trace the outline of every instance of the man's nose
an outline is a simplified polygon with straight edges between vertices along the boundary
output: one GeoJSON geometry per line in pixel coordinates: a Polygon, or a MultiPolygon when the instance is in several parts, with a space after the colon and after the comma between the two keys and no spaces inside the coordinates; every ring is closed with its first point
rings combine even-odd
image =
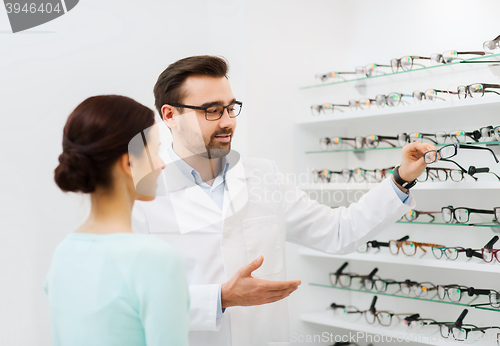
{"type": "Polygon", "coordinates": [[[222,116],[220,119],[219,126],[222,128],[234,127],[234,123],[232,119],[229,115],[229,111],[226,107],[226,109],[224,109],[222,116]]]}

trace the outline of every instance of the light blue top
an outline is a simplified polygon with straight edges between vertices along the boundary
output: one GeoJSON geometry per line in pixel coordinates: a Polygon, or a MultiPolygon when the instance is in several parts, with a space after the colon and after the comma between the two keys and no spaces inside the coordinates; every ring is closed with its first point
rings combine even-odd
{"type": "Polygon", "coordinates": [[[148,235],[129,233],[119,233],[103,235],[84,233],[72,233],[56,248],[44,286],[49,299],[54,346],[188,346],[189,312],[189,293],[183,265],[181,258],[173,248],[158,238],[148,235]]]}

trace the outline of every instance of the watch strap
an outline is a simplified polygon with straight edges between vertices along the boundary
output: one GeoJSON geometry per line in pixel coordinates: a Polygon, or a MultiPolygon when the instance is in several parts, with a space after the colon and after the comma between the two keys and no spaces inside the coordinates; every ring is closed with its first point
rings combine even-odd
{"type": "Polygon", "coordinates": [[[398,166],[394,169],[393,174],[394,181],[402,187],[406,189],[409,189],[414,186],[417,182],[418,181],[414,180],[410,182],[408,182],[402,179],[399,174],[399,170],[400,166],[398,166]]]}

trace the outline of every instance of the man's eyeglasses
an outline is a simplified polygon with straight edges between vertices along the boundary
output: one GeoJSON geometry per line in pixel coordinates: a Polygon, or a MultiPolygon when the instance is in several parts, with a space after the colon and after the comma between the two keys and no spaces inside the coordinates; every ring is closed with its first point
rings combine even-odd
{"type": "Polygon", "coordinates": [[[470,85],[464,86],[460,86],[457,88],[458,96],[461,100],[467,98],[467,96],[472,97],[483,97],[485,93],[494,93],[500,96],[500,93],[496,91],[489,89],[500,89],[500,85],[498,84],[475,83],[470,85]]]}
{"type": "Polygon", "coordinates": [[[240,114],[242,107],[242,102],[236,101],[226,106],[216,105],[204,107],[194,106],[174,103],[169,105],[178,108],[185,108],[204,111],[205,115],[205,119],[208,121],[216,121],[220,119],[223,115],[226,109],[230,118],[235,118],[240,114]]]}
{"type": "Polygon", "coordinates": [[[330,114],[334,113],[335,110],[342,112],[343,112],[342,107],[349,107],[349,105],[335,104],[328,103],[319,105],[314,105],[310,106],[312,115],[330,114]]]}
{"type": "Polygon", "coordinates": [[[469,145],[461,144],[452,144],[441,147],[439,150],[435,150],[427,151],[424,155],[424,162],[427,164],[431,164],[436,162],[440,159],[447,159],[456,156],[458,152],[458,148],[459,149],[486,150],[490,152],[493,156],[496,162],[499,163],[498,159],[494,152],[489,148],[469,145]]]}
{"type": "Polygon", "coordinates": [[[436,53],[430,55],[431,64],[432,63],[439,64],[444,64],[453,62],[455,60],[464,60],[460,58],[459,59],[458,55],[479,55],[484,56],[486,52],[479,51],[459,52],[455,50],[451,50],[449,51],[443,52],[442,54],[436,53]]]}
{"type": "Polygon", "coordinates": [[[399,104],[403,102],[402,99],[404,97],[413,97],[413,95],[398,93],[394,92],[387,95],[383,95],[381,94],[377,95],[375,99],[376,101],[377,106],[382,108],[386,105],[390,107],[398,106],[399,104]]]}
{"type": "Polygon", "coordinates": [[[422,67],[426,67],[424,65],[418,64],[413,61],[418,60],[430,60],[430,57],[414,56],[405,56],[399,59],[391,59],[391,66],[392,70],[394,73],[398,72],[400,67],[403,71],[408,71],[412,69],[414,65],[418,65],[422,67]]]}

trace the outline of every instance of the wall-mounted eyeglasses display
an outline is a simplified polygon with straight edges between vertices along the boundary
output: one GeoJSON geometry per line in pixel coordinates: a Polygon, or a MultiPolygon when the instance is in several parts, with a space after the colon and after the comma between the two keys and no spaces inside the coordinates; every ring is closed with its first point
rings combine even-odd
{"type": "Polygon", "coordinates": [[[350,169],[345,168],[339,171],[323,170],[313,170],[312,172],[315,183],[330,183],[334,175],[336,175],[343,180],[341,181],[347,183],[353,181],[357,183],[368,182],[380,182],[386,178],[387,174],[392,174],[394,166],[382,169],[366,169],[362,168],[350,169]]]}
{"type": "Polygon", "coordinates": [[[500,92],[491,89],[500,89],[500,85],[498,84],[474,83],[476,84],[466,85],[467,86],[462,85],[457,87],[457,94],[460,99],[464,99],[468,97],[483,97],[487,93],[492,93],[500,95],[500,92]]]}
{"type": "Polygon", "coordinates": [[[399,59],[391,59],[391,67],[393,72],[395,73],[399,71],[400,69],[404,71],[408,71],[413,69],[414,65],[415,66],[425,67],[426,66],[418,63],[415,63],[415,60],[428,60],[432,59],[430,57],[414,56],[405,56],[399,59]]]}
{"type": "Polygon", "coordinates": [[[463,144],[450,144],[443,147],[437,150],[427,151],[424,155],[424,162],[427,164],[431,164],[436,162],[440,159],[447,159],[456,156],[458,153],[458,149],[483,150],[489,151],[493,156],[496,162],[499,163],[499,161],[492,149],[485,147],[475,146],[463,144]]]}
{"type": "Polygon", "coordinates": [[[370,135],[365,137],[360,136],[354,137],[329,137],[321,138],[320,141],[321,148],[324,150],[337,150],[343,147],[343,145],[347,145],[351,147],[356,149],[360,149],[366,147],[370,148],[374,148],[378,147],[381,142],[388,144],[392,147],[396,147],[396,145],[389,141],[394,140],[398,140],[398,137],[394,136],[370,135]]]}
{"type": "MultiPolygon", "coordinates": [[[[468,258],[476,257],[484,260],[482,249],[477,249],[458,247],[433,247],[432,250],[434,256],[438,259],[445,257],[451,260],[456,260],[459,256],[460,253],[464,253],[468,258]]],[[[495,235],[488,243],[484,245],[483,249],[492,249],[494,244],[498,241],[499,237],[495,235]]]]}
{"type": "Polygon", "coordinates": [[[430,55],[430,57],[431,63],[436,64],[445,64],[450,63],[457,60],[464,60],[458,56],[460,55],[462,56],[465,55],[478,55],[483,56],[487,53],[480,51],[467,51],[459,52],[455,50],[452,50],[444,52],[442,54],[436,53],[430,55]]]}
{"type": "Polygon", "coordinates": [[[313,105],[310,107],[312,115],[325,115],[332,114],[335,112],[333,111],[338,111],[343,112],[342,108],[345,107],[349,107],[349,105],[327,103],[325,104],[317,105],[313,105]]]}

